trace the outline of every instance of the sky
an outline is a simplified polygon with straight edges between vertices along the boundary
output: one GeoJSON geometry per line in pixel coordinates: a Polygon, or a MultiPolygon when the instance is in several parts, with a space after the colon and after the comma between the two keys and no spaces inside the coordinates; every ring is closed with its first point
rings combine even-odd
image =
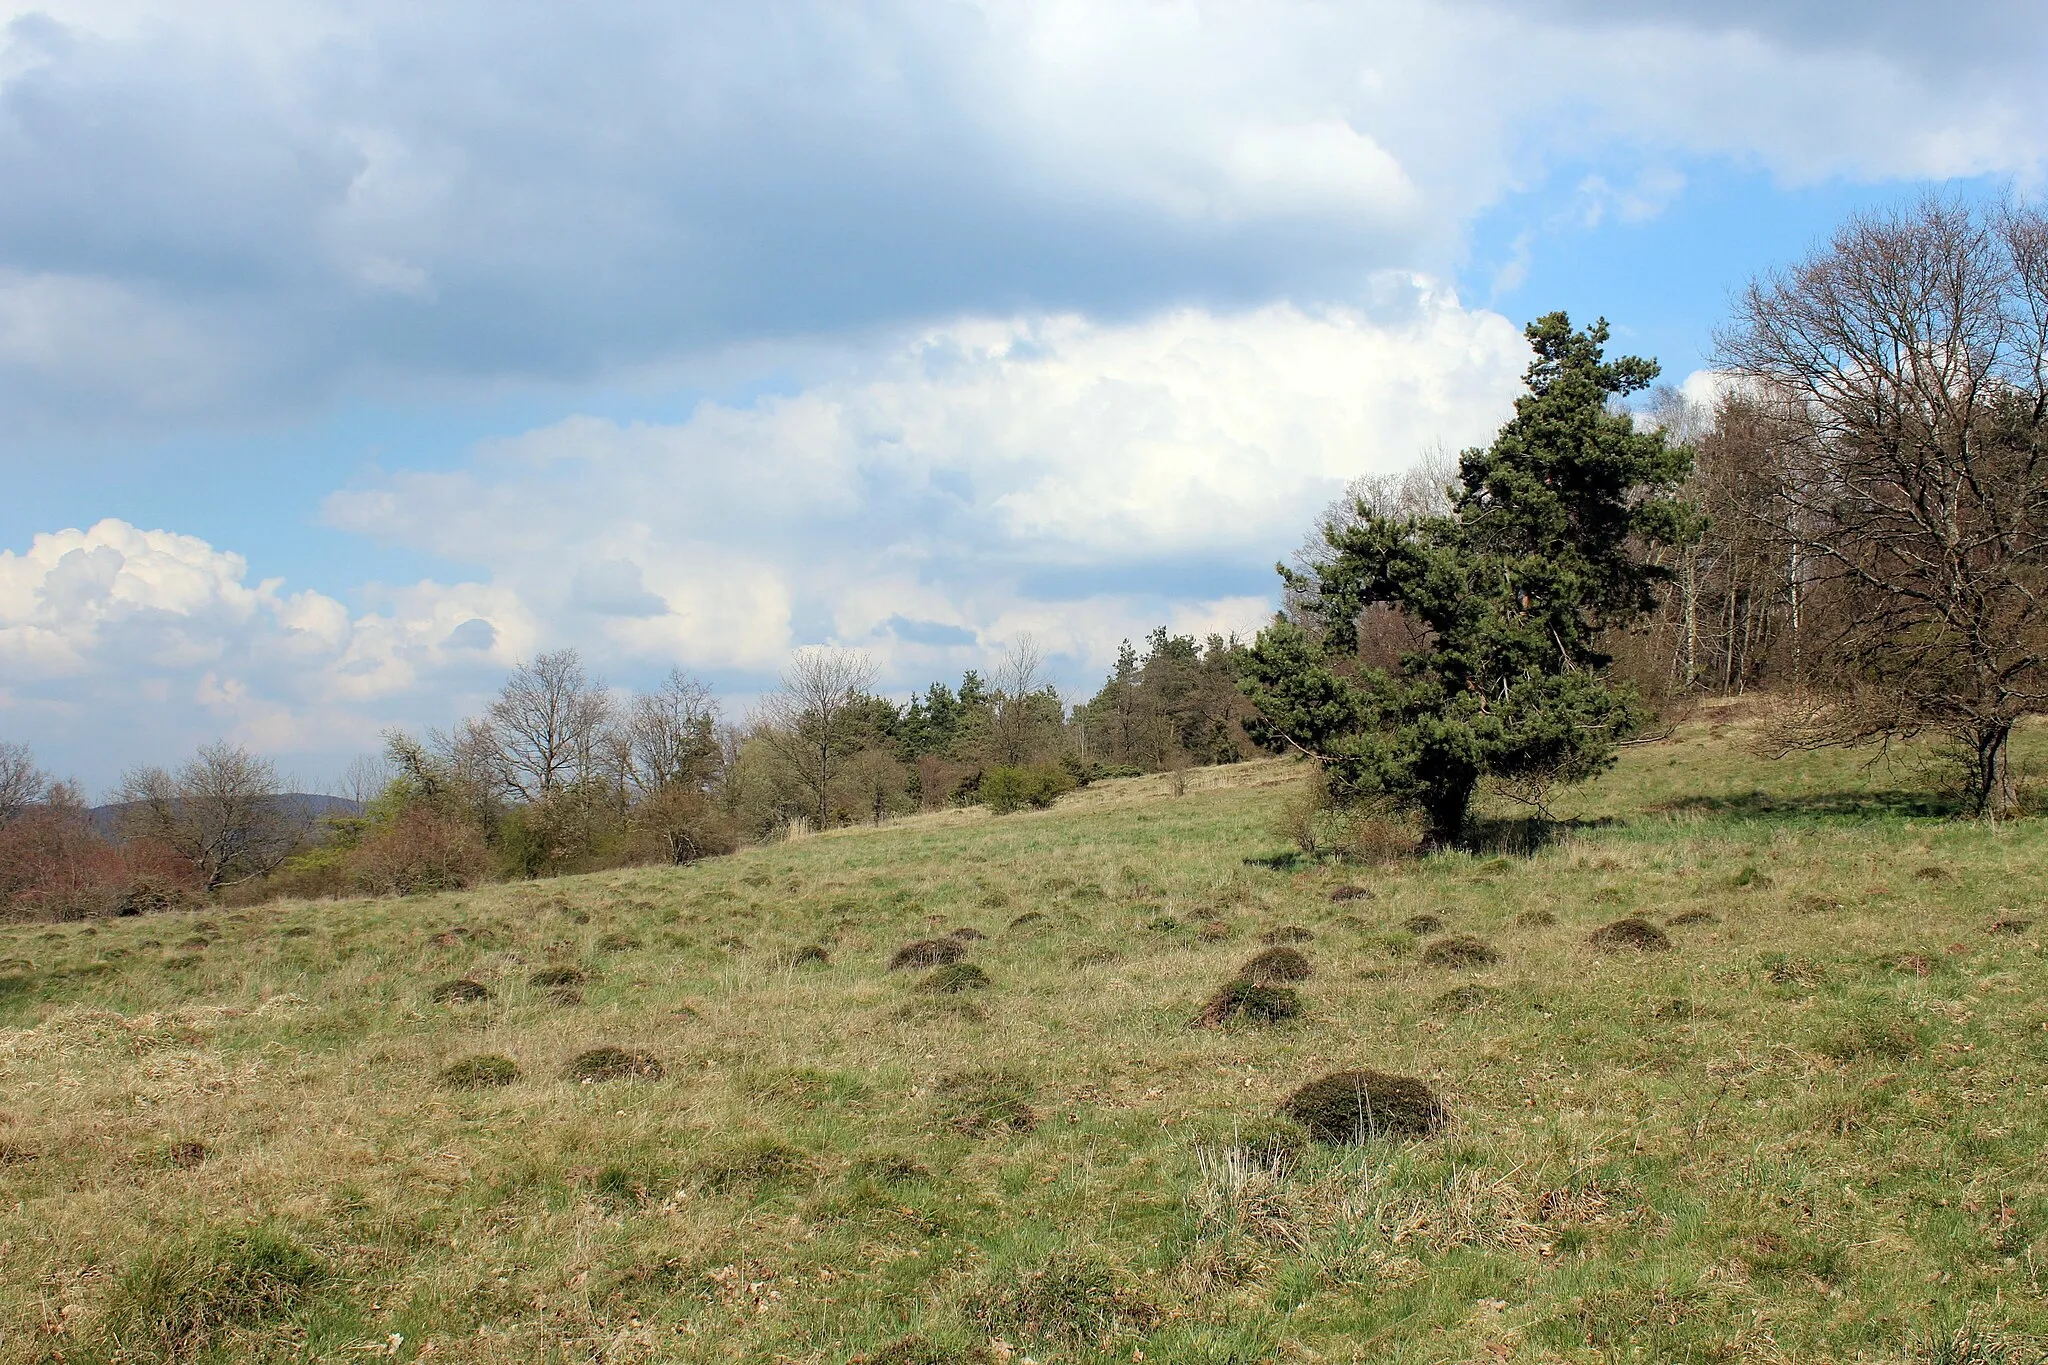
{"type": "Polygon", "coordinates": [[[0,734],[95,791],[219,738],[251,746],[316,788],[392,726],[441,726],[477,709],[518,660],[570,645],[612,686],[647,686],[675,666],[710,680],[739,715],[803,644],[865,649],[896,695],[992,662],[1029,632],[1072,699],[1093,691],[1126,636],[1257,630],[1276,604],[1274,567],[1349,479],[1484,442],[1509,412],[1527,356],[1521,326],[1551,309],[1611,320],[1614,349],[1656,357],[1670,382],[1704,394],[1731,292],[1816,247],[1843,218],[1940,194],[2036,197],[2048,162],[2048,17],[2030,0],[1954,0],[1932,24],[1916,0],[1311,4],[1182,0],[775,0],[771,4],[295,3],[291,0],[0,0],[0,734]]]}

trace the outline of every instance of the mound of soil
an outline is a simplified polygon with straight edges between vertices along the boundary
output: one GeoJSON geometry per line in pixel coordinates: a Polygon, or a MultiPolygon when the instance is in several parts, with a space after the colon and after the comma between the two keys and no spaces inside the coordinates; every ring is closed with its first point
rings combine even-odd
{"type": "Polygon", "coordinates": [[[957,994],[965,991],[986,989],[993,983],[981,967],[968,963],[953,963],[936,968],[913,987],[914,991],[924,994],[957,994]]]}
{"type": "Polygon", "coordinates": [[[829,965],[830,959],[829,953],[822,945],[812,944],[780,955],[777,960],[778,965],[785,967],[818,966],[829,965]]]}
{"type": "Polygon", "coordinates": [[[1699,925],[1711,925],[1719,922],[1716,916],[1706,910],[1694,909],[1677,914],[1667,919],[1666,924],[1671,927],[1685,927],[1699,925]]]}
{"type": "Polygon", "coordinates": [[[1305,980],[1313,973],[1309,961],[1300,951],[1289,947],[1280,946],[1267,949],[1251,958],[1241,967],[1239,975],[1242,980],[1254,984],[1281,984],[1305,980]]]}
{"type": "Polygon", "coordinates": [[[1010,920],[1009,929],[1014,930],[1044,921],[1047,917],[1042,912],[1034,911],[1027,911],[1010,920]]]}
{"type": "Polygon", "coordinates": [[[1268,931],[1261,936],[1262,941],[1271,945],[1308,942],[1314,939],[1313,932],[1302,926],[1289,924],[1277,927],[1268,931]]]}
{"type": "Polygon", "coordinates": [[[612,1046],[603,1046],[581,1053],[571,1061],[565,1070],[565,1077],[585,1084],[626,1079],[658,1080],[666,1073],[663,1064],[651,1055],[612,1046]]]}
{"type": "Polygon", "coordinates": [[[1491,965],[1499,960],[1499,953],[1486,940],[1470,935],[1451,935],[1431,941],[1422,951],[1420,959],[1425,965],[1458,969],[1476,968],[1491,965]]]}
{"type": "Polygon", "coordinates": [[[532,986],[544,989],[578,988],[587,982],[587,974],[579,968],[567,965],[544,968],[535,972],[527,979],[532,986]]]}
{"type": "Polygon", "coordinates": [[[1302,1086],[1282,1102],[1279,1113],[1302,1124],[1316,1141],[1334,1145],[1360,1142],[1372,1136],[1422,1136],[1434,1131],[1443,1121],[1443,1106],[1433,1091],[1420,1079],[1361,1069],[1332,1073],[1302,1086]]]}
{"type": "Polygon", "coordinates": [[[966,949],[959,941],[949,938],[939,938],[916,941],[900,947],[892,957],[888,965],[889,970],[930,967],[959,962],[965,957],[966,949]]]}
{"type": "Polygon", "coordinates": [[[1488,1007],[1492,1000],[1492,994],[1484,987],[1474,984],[1466,984],[1451,989],[1436,997],[1430,1004],[1431,1011],[1440,1014],[1454,1014],[1470,1012],[1488,1007]]]}
{"type": "Polygon", "coordinates": [[[935,1088],[943,1116],[954,1129],[972,1138],[1032,1131],[1037,1119],[1029,1102],[1035,1090],[1030,1080],[1015,1073],[996,1069],[959,1073],[941,1080],[935,1088]]]}
{"type": "Polygon", "coordinates": [[[1192,1022],[1196,1027],[1215,1028],[1233,1024],[1271,1024],[1294,1018],[1300,1009],[1297,992],[1289,987],[1256,984],[1250,981],[1238,980],[1226,984],[1210,998],[1192,1022]]]}
{"type": "Polygon", "coordinates": [[[1402,927],[1411,933],[1419,935],[1439,932],[1445,927],[1441,917],[1431,913],[1420,913],[1409,917],[1402,922],[1402,927]]]}
{"type": "Polygon", "coordinates": [[[462,1059],[443,1069],[439,1076],[442,1084],[452,1089],[471,1090],[490,1088],[507,1085],[517,1078],[518,1068],[511,1058],[500,1055],[479,1055],[462,1059]]]}
{"type": "Polygon", "coordinates": [[[1550,927],[1557,923],[1557,917],[1552,911],[1539,909],[1522,912],[1515,917],[1514,922],[1519,927],[1550,927]]]}
{"type": "Polygon", "coordinates": [[[1671,939],[1659,928],[1643,918],[1631,916],[1615,921],[1595,931],[1589,940],[1594,948],[1607,952],[1635,951],[1639,952],[1664,951],[1672,949],[1671,939]]]}
{"type": "Polygon", "coordinates": [[[1939,866],[1933,865],[1927,865],[1919,868],[1913,874],[1916,879],[1932,882],[1947,881],[1950,876],[1947,870],[1939,866]]]}
{"type": "Polygon", "coordinates": [[[949,937],[961,941],[979,941],[984,940],[988,937],[984,932],[971,926],[963,926],[950,930],[949,937]]]}
{"type": "Polygon", "coordinates": [[[1374,892],[1365,887],[1347,885],[1336,888],[1330,894],[1329,899],[1333,902],[1342,902],[1374,899],[1374,892]]]}
{"type": "Polygon", "coordinates": [[[1196,936],[1199,942],[1210,943],[1222,942],[1234,936],[1235,930],[1229,923],[1221,920],[1206,920],[1198,927],[1196,936]]]}
{"type": "Polygon", "coordinates": [[[2019,935],[2031,926],[2032,920],[2020,917],[2005,917],[1994,921],[1988,928],[1989,933],[2001,935],[2019,935]]]}
{"type": "Polygon", "coordinates": [[[431,1000],[436,1003],[463,1003],[483,1001],[490,999],[490,992],[486,986],[474,980],[465,978],[441,982],[433,987],[429,993],[431,1000]]]}

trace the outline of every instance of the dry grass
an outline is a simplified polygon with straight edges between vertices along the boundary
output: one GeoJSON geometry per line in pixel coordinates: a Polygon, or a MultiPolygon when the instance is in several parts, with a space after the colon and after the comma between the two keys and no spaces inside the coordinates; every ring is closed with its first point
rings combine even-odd
{"type": "Polygon", "coordinates": [[[705,864],[421,897],[162,914],[71,929],[0,930],[0,1360],[587,1361],[1131,1361],[1718,1361],[2008,1359],[2046,1339],[2048,1006],[2041,993],[2048,831],[2034,821],[1989,830],[1924,814],[1914,773],[1827,754],[1771,766],[1743,753],[1744,718],[1709,709],[1668,743],[1629,749],[1616,772],[1559,805],[1574,825],[1530,857],[1441,855],[1372,869],[1289,860],[1268,831],[1294,767],[1273,762],[1215,774],[1102,783],[1040,814],[951,814],[820,836],[705,864]],[[1322,1147],[1276,1110],[1307,1079],[1354,1067],[1421,1080],[1450,1117],[1436,1135],[1322,1147]],[[1286,1028],[1188,1029],[1188,1016],[1277,924],[1312,931],[1315,969],[1286,1028]],[[971,947],[1000,989],[922,995],[886,965],[895,948],[971,923],[1013,926],[971,947]],[[1500,956],[1451,978],[1424,965],[1404,921],[1426,914],[1489,942],[1500,956]],[[1684,924],[1679,953],[1593,952],[1588,936],[1619,917],[1684,924]],[[575,1059],[607,1046],[629,1059],[622,1079],[582,1085],[575,1059]],[[486,1057],[517,1069],[506,1082],[461,1089],[443,1073],[486,1057]],[[435,987],[460,980],[487,995],[439,1002],[435,987]]]}

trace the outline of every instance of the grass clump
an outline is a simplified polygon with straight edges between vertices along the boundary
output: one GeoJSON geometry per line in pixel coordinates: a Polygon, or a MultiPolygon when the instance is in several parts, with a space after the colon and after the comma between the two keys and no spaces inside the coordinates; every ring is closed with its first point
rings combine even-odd
{"type": "Polygon", "coordinates": [[[1298,1015],[1300,1006],[1297,992],[1290,987],[1258,984],[1248,980],[1235,980],[1220,988],[1205,1004],[1192,1022],[1198,1027],[1215,1028],[1235,1024],[1270,1024],[1292,1019],[1298,1015]]]}
{"type": "Polygon", "coordinates": [[[786,968],[813,966],[826,966],[830,964],[830,954],[826,948],[818,944],[811,944],[803,947],[785,952],[777,957],[777,965],[786,968]]]}
{"type": "Polygon", "coordinates": [[[565,1069],[565,1078],[586,1084],[631,1079],[659,1080],[666,1074],[663,1064],[652,1055],[615,1046],[602,1046],[578,1054],[565,1069]]]}
{"type": "Polygon", "coordinates": [[[769,1186],[809,1176],[814,1168],[811,1158],[801,1150],[772,1138],[756,1138],[704,1158],[693,1170],[695,1183],[708,1190],[722,1192],[745,1189],[757,1191],[769,1186]]]}
{"type": "Polygon", "coordinates": [[[463,978],[439,983],[430,990],[429,997],[434,1003],[469,1003],[490,1000],[490,991],[486,986],[472,979],[463,978]]]}
{"type": "Polygon", "coordinates": [[[1553,927],[1558,921],[1554,912],[1543,909],[1535,909],[1522,912],[1515,916],[1513,923],[1518,927],[1531,928],[1553,927]]]}
{"type": "Polygon", "coordinates": [[[1671,916],[1665,921],[1668,927],[1687,927],[1701,925],[1711,925],[1719,922],[1717,917],[1710,912],[1700,909],[1694,909],[1671,916]]]}
{"type": "Polygon", "coordinates": [[[968,1298],[963,1309],[976,1328],[994,1337],[1019,1337],[1048,1341],[1075,1352],[1097,1346],[1122,1333],[1147,1331],[1160,1320],[1159,1310],[1141,1291],[1131,1275],[1095,1252],[1060,1251],[1050,1256],[1034,1270],[999,1272],[996,1283],[968,1298]]]}
{"type": "Polygon", "coordinates": [[[2029,918],[2008,916],[1999,918],[1989,925],[1988,930],[1991,934],[2014,936],[2022,934],[2034,923],[2029,918]]]}
{"type": "Polygon", "coordinates": [[[1353,885],[1346,885],[1335,888],[1329,895],[1329,900],[1335,904],[1357,900],[1369,900],[1375,898],[1375,893],[1369,888],[1353,885]]]}
{"type": "Polygon", "coordinates": [[[987,934],[977,928],[970,926],[961,926],[951,930],[948,936],[956,940],[965,942],[972,941],[982,941],[987,939],[987,934]]]}
{"type": "Polygon", "coordinates": [[[1333,1145],[1359,1143],[1376,1136],[1423,1136],[1432,1132],[1443,1123],[1444,1109],[1434,1092],[1419,1079],[1391,1075],[1368,1069],[1335,1072],[1303,1085],[1282,1102],[1279,1113],[1300,1123],[1317,1142],[1333,1145]]]}
{"type": "Polygon", "coordinates": [[[1456,1014],[1472,1012],[1488,1007],[1492,1002],[1493,996],[1485,987],[1474,984],[1464,984],[1446,991],[1434,998],[1430,1004],[1431,1011],[1438,1014],[1456,1014]]]}
{"type": "Polygon", "coordinates": [[[888,965],[888,970],[896,970],[937,966],[959,962],[966,956],[966,949],[959,941],[951,938],[937,938],[912,942],[902,946],[892,956],[888,965]]]}
{"type": "Polygon", "coordinates": [[[1403,920],[1402,927],[1410,933],[1420,935],[1440,932],[1444,927],[1444,921],[1436,914],[1424,912],[1410,916],[1403,920]]]}
{"type": "Polygon", "coordinates": [[[1451,935],[1431,941],[1422,951],[1419,959],[1424,965],[1456,969],[1466,969],[1488,966],[1498,962],[1500,955],[1494,947],[1483,939],[1470,935],[1451,935]]]}
{"type": "Polygon", "coordinates": [[[953,963],[936,968],[912,988],[920,994],[956,994],[967,991],[988,989],[992,983],[987,974],[978,966],[968,963],[953,963]]]}
{"type": "Polygon", "coordinates": [[[171,1142],[165,1150],[165,1158],[173,1168],[184,1170],[198,1169],[210,1155],[204,1142],[196,1139],[185,1139],[171,1142]]]}
{"type": "Polygon", "coordinates": [[[959,1073],[942,1079],[935,1088],[942,1118],[951,1127],[965,1135],[978,1138],[1031,1131],[1036,1125],[1036,1116],[1031,1104],[1036,1089],[1029,1079],[1011,1070],[987,1069],[959,1073]]]}
{"type": "Polygon", "coordinates": [[[1312,941],[1315,936],[1312,931],[1302,926],[1289,924],[1276,927],[1261,935],[1261,941],[1270,945],[1301,943],[1312,941]]]}
{"type": "Polygon", "coordinates": [[[529,984],[537,988],[552,990],[575,989],[587,983],[588,975],[581,969],[573,966],[562,965],[540,969],[529,976],[529,984]]]}
{"type": "Polygon", "coordinates": [[[518,1077],[518,1068],[511,1058],[496,1054],[482,1054],[461,1059],[443,1069],[440,1074],[440,1081],[446,1087],[459,1090],[475,1090],[499,1087],[509,1084],[518,1077]]]}
{"type": "Polygon", "coordinates": [[[1640,917],[1630,916],[1613,922],[1595,931],[1589,939],[1592,946],[1603,952],[1649,952],[1670,950],[1673,946],[1669,937],[1657,926],[1640,917]]]}
{"type": "Polygon", "coordinates": [[[252,1327],[286,1316],[302,1304],[327,1273],[322,1261],[287,1235],[269,1226],[254,1226],[177,1239],[143,1253],[119,1278],[108,1306],[104,1328],[115,1357],[183,1360],[214,1346],[231,1329],[252,1327]]]}
{"type": "Polygon", "coordinates": [[[1239,972],[1240,980],[1255,984],[1282,984],[1306,980],[1312,973],[1312,968],[1306,956],[1292,947],[1277,946],[1263,951],[1245,962],[1239,972]]]}
{"type": "Polygon", "coordinates": [[[1008,928],[1013,931],[1033,926],[1044,922],[1048,917],[1041,911],[1026,911],[1013,918],[1010,922],[1008,928]]]}

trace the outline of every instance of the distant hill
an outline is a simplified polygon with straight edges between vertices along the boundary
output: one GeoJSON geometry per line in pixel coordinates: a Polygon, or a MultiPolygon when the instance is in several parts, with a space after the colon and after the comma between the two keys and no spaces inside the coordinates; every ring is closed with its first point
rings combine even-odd
{"type": "MultiPolygon", "coordinates": [[[[291,809],[303,815],[311,823],[328,816],[348,816],[361,814],[363,808],[362,803],[339,797],[319,794],[294,792],[283,794],[279,799],[291,809]]],[[[136,803],[112,803],[95,807],[89,812],[94,828],[102,834],[113,835],[119,832],[124,814],[136,803]]]]}

